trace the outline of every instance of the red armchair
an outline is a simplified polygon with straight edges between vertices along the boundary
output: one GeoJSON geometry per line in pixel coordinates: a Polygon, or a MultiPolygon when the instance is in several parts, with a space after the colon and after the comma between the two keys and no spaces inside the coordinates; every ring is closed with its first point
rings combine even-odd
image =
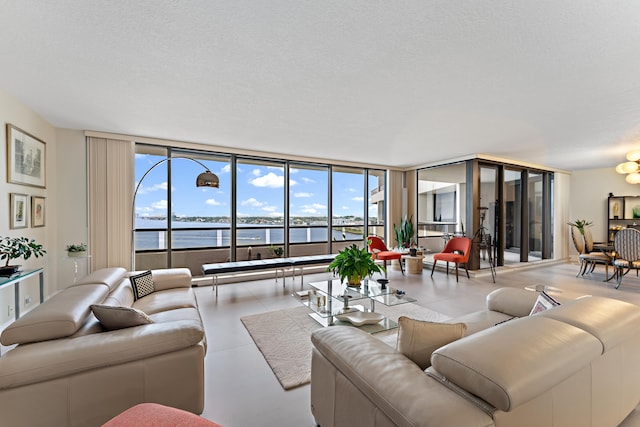
{"type": "Polygon", "coordinates": [[[402,254],[398,252],[389,251],[382,239],[376,236],[367,236],[368,244],[368,251],[372,254],[372,258],[376,260],[382,260],[385,270],[385,277],[387,277],[387,260],[398,260],[399,262],[402,274],[404,275],[404,270],[402,260],[402,254]]]}
{"type": "Polygon", "coordinates": [[[455,263],[456,281],[458,281],[458,265],[463,263],[468,279],[469,275],[467,265],[471,251],[472,239],[465,237],[452,237],[446,244],[442,252],[440,253],[434,254],[434,260],[431,273],[432,277],[437,261],[440,260],[447,262],[447,275],[449,272],[449,262],[455,263]]]}

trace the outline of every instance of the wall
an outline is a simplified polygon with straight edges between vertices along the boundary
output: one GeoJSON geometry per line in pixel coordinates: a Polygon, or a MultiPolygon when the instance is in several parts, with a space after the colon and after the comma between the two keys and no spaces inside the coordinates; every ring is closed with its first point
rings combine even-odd
{"type": "Polygon", "coordinates": [[[56,197],[58,209],[58,220],[56,227],[59,256],[57,258],[59,266],[55,289],[60,290],[73,283],[75,277],[82,277],[88,273],[88,259],[69,259],[66,255],[66,246],[73,243],[88,243],[87,184],[87,169],[85,136],[83,130],[57,129],[57,157],[56,161],[58,173],[56,197]],[[74,272],[77,262],[78,272],[74,272]]]}
{"type": "MultiPolygon", "coordinates": [[[[41,188],[7,183],[7,148],[0,149],[0,236],[22,236],[32,239],[43,245],[47,253],[44,257],[15,261],[26,269],[45,266],[45,295],[51,294],[55,289],[55,278],[57,277],[58,259],[56,224],[58,223],[56,190],[57,186],[57,167],[56,156],[57,140],[56,129],[33,111],[4,91],[0,89],[0,141],[6,147],[6,123],[9,123],[31,134],[46,143],[45,158],[46,171],[45,188],[41,188]],[[29,200],[28,228],[9,230],[9,193],[19,193],[28,195],[45,197],[45,227],[31,228],[30,198],[29,200]]],[[[20,311],[23,313],[38,305],[38,278],[25,280],[21,285],[20,311]],[[31,304],[24,304],[27,297],[31,298],[31,304]]],[[[5,288],[0,290],[0,325],[12,320],[15,308],[12,289],[5,288]]]]}
{"type": "MultiPolygon", "coordinates": [[[[640,194],[640,186],[626,183],[624,176],[615,172],[615,164],[608,168],[582,170],[573,172],[571,176],[571,188],[569,222],[578,219],[585,219],[593,222],[591,229],[595,241],[607,241],[607,200],[609,193],[619,196],[634,196],[640,194]]],[[[578,255],[572,244],[569,251],[574,256],[578,255]]],[[[568,236],[569,230],[566,226],[564,231],[568,236]]]]}

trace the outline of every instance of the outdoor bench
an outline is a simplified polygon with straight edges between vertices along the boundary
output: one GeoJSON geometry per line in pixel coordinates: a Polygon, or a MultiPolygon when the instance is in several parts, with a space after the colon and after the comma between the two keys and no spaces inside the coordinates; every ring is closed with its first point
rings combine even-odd
{"type": "Polygon", "coordinates": [[[218,263],[202,264],[202,272],[204,276],[212,276],[212,284],[217,296],[219,283],[218,280],[219,276],[229,276],[256,271],[265,270],[275,270],[275,277],[277,282],[279,272],[281,271],[284,285],[285,277],[284,270],[291,269],[295,279],[296,270],[299,270],[302,283],[303,277],[303,270],[305,267],[326,264],[330,264],[335,257],[335,254],[315,255],[281,258],[276,258],[218,263]]]}

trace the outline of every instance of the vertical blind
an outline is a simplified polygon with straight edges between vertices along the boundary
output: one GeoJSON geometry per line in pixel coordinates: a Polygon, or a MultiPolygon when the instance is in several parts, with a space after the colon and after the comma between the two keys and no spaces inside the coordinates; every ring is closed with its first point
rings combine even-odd
{"type": "Polygon", "coordinates": [[[107,267],[123,267],[130,270],[131,257],[132,204],[134,173],[134,142],[130,141],[93,137],[87,137],[88,174],[89,250],[91,257],[89,261],[90,271],[107,267]]]}

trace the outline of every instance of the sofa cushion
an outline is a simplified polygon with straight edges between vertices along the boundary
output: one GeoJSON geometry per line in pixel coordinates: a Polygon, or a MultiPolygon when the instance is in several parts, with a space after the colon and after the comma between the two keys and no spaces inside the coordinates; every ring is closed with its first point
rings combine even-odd
{"type": "Polygon", "coordinates": [[[135,275],[130,277],[131,284],[134,292],[134,300],[137,300],[146,296],[154,292],[155,290],[153,278],[152,274],[150,270],[149,270],[137,275],[135,275]]]}
{"type": "Polygon", "coordinates": [[[107,330],[115,330],[153,323],[153,322],[143,311],[130,307],[115,306],[95,304],[90,306],[94,315],[107,330]]]}
{"type": "Polygon", "coordinates": [[[431,366],[430,358],[433,351],[442,346],[461,338],[465,335],[466,325],[462,323],[448,324],[417,320],[402,315],[398,320],[398,325],[397,350],[406,356],[415,363],[423,370],[431,366]]]}
{"type": "Polygon", "coordinates": [[[568,324],[541,316],[531,316],[512,320],[494,328],[490,328],[451,343],[434,351],[431,361],[434,369],[456,385],[481,398],[500,410],[509,411],[543,393],[586,366],[601,354],[603,346],[598,339],[586,332],[568,324]]]}
{"type": "Polygon", "coordinates": [[[150,315],[163,311],[191,307],[197,307],[195,295],[192,288],[178,288],[159,292],[155,292],[134,302],[133,307],[137,308],[150,315]]]}
{"type": "Polygon", "coordinates": [[[72,335],[82,326],[90,312],[90,305],[101,302],[105,297],[108,291],[106,286],[99,284],[92,285],[76,286],[67,288],[54,295],[44,303],[38,306],[14,322],[5,329],[0,337],[0,341],[3,345],[22,344],[55,339],[72,335]]]}

